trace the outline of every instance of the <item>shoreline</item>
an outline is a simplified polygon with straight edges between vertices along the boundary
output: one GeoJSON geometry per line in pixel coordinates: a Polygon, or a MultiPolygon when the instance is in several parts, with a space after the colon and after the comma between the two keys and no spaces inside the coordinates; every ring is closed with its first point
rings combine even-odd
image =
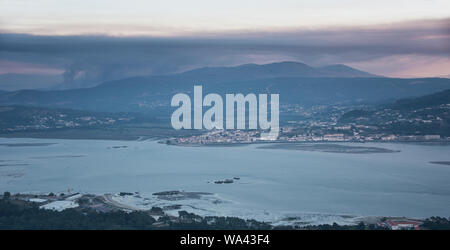
{"type": "Polygon", "coordinates": [[[198,134],[198,131],[189,130],[179,133],[177,131],[169,129],[163,129],[169,131],[169,134],[160,135],[156,135],[153,133],[139,133],[131,128],[130,131],[124,132],[117,129],[88,129],[84,130],[76,129],[72,129],[41,131],[16,132],[8,133],[1,133],[0,138],[9,138],[52,139],[85,140],[129,141],[146,140],[156,140],[162,144],[180,146],[243,146],[253,144],[272,144],[276,143],[280,144],[327,143],[351,143],[360,144],[376,142],[377,143],[393,143],[408,144],[431,145],[450,145],[450,140],[441,139],[439,140],[394,140],[390,141],[382,140],[376,140],[364,141],[356,140],[332,141],[328,140],[314,141],[301,141],[271,140],[263,140],[236,142],[222,142],[200,143],[189,143],[167,142],[174,138],[183,138],[183,135],[194,133],[198,134]]]}
{"type": "MultiPolygon", "coordinates": [[[[287,215],[283,218],[277,221],[273,221],[255,220],[251,218],[237,217],[232,215],[210,216],[201,215],[191,211],[180,210],[181,207],[174,206],[160,207],[153,206],[147,209],[137,207],[118,201],[116,197],[138,196],[138,193],[130,193],[124,192],[113,194],[97,194],[77,193],[57,194],[51,193],[47,194],[41,193],[22,193],[12,194],[8,199],[14,201],[24,202],[29,205],[36,205],[41,209],[56,211],[61,212],[67,209],[74,209],[78,211],[82,211],[86,209],[90,209],[99,213],[107,213],[117,211],[122,211],[127,213],[136,212],[144,212],[157,220],[162,217],[168,217],[176,221],[181,218],[181,214],[185,212],[201,218],[217,218],[221,217],[228,218],[237,218],[244,221],[254,221],[258,223],[269,225],[273,227],[293,227],[296,229],[306,229],[310,227],[339,225],[343,227],[348,226],[358,226],[361,222],[367,226],[378,227],[387,221],[407,221],[421,224],[428,218],[415,218],[400,216],[391,216],[373,215],[361,216],[333,214],[304,213],[305,217],[303,218],[287,215]],[[332,218],[344,218],[353,221],[353,223],[341,223],[331,220],[327,223],[312,223],[306,218],[313,216],[329,216],[332,218]],[[177,214],[169,211],[178,210],[177,214]]],[[[212,194],[203,192],[163,191],[152,195],[163,195],[166,199],[173,195],[187,195],[212,194]]],[[[1,199],[4,199],[4,194],[1,199]]]]}

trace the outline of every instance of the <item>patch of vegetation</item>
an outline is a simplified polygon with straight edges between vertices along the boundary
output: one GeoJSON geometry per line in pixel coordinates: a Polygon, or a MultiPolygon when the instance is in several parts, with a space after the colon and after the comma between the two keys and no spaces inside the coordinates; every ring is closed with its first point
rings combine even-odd
{"type": "Polygon", "coordinates": [[[427,219],[426,219],[422,225],[421,224],[421,228],[425,229],[434,230],[450,230],[450,217],[449,219],[441,217],[432,217],[427,219]]]}

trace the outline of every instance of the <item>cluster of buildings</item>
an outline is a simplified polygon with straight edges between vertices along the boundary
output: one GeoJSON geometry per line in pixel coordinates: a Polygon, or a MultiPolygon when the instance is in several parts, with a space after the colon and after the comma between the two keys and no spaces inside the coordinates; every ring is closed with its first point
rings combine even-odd
{"type": "Polygon", "coordinates": [[[83,116],[79,117],[69,116],[65,114],[54,114],[50,115],[34,115],[29,118],[29,122],[25,122],[18,124],[12,124],[9,126],[1,128],[4,132],[17,132],[31,130],[55,129],[70,128],[76,128],[98,126],[106,126],[113,125],[119,121],[129,121],[131,118],[118,118],[116,119],[109,117],[83,116]]]}
{"type": "Polygon", "coordinates": [[[199,135],[181,138],[172,138],[167,141],[168,144],[219,144],[242,143],[251,143],[260,140],[260,131],[254,130],[215,130],[199,135]]]}
{"type": "Polygon", "coordinates": [[[377,222],[377,226],[381,228],[384,228],[392,230],[420,230],[420,226],[421,222],[415,220],[403,219],[387,219],[389,220],[381,221],[377,222]]]}
{"type": "MultiPolygon", "coordinates": [[[[335,126],[328,130],[309,132],[304,133],[297,131],[295,127],[282,127],[280,135],[275,142],[358,142],[381,141],[388,142],[405,141],[448,141],[450,138],[442,137],[439,135],[413,135],[403,136],[383,133],[363,134],[349,130],[354,128],[350,126],[335,126]]],[[[171,138],[165,142],[168,144],[227,144],[250,143],[259,142],[263,140],[260,135],[262,131],[256,130],[211,130],[200,135],[196,135],[187,137],[171,138]]]]}
{"type": "Polygon", "coordinates": [[[280,136],[278,141],[289,142],[362,142],[377,141],[392,142],[399,141],[397,142],[418,141],[435,141],[450,140],[450,138],[444,137],[439,136],[441,135],[412,135],[402,136],[391,134],[385,134],[381,133],[379,134],[361,135],[357,133],[352,135],[341,133],[330,133],[328,134],[318,135],[302,134],[291,136],[280,136]]]}

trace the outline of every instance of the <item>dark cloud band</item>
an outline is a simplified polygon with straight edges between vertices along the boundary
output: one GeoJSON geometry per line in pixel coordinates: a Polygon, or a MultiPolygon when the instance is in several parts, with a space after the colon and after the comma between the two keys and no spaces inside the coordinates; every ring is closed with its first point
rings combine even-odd
{"type": "Polygon", "coordinates": [[[412,54],[450,58],[450,18],[439,20],[428,20],[380,26],[345,28],[334,28],[315,30],[299,30],[196,34],[188,36],[167,38],[143,37],[74,36],[36,36],[21,34],[0,34],[0,59],[5,60],[43,65],[66,70],[64,75],[66,83],[93,84],[103,81],[116,79],[129,76],[147,74],[165,74],[208,65],[232,65],[251,62],[258,63],[280,60],[297,60],[315,65],[337,63],[355,63],[390,56],[412,54]]]}

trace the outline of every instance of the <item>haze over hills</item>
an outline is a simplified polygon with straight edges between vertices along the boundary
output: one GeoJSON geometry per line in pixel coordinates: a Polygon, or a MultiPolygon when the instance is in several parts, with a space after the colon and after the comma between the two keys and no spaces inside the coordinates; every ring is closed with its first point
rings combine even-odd
{"type": "Polygon", "coordinates": [[[170,101],[173,95],[181,92],[192,94],[194,85],[203,85],[203,94],[212,93],[218,93],[223,95],[227,93],[280,93],[280,104],[320,105],[325,104],[354,103],[379,103],[397,99],[424,95],[450,88],[450,79],[436,78],[403,79],[379,77],[342,65],[334,65],[321,68],[314,68],[302,63],[287,62],[262,65],[249,64],[233,67],[225,67],[203,68],[172,75],[146,76],[128,78],[104,83],[92,88],[47,91],[27,90],[0,93],[0,105],[25,105],[58,108],[66,108],[96,111],[119,112],[155,112],[159,110],[166,114],[170,108],[170,101]]]}
{"type": "Polygon", "coordinates": [[[36,86],[39,86],[39,88],[51,88],[56,87],[62,83],[63,79],[62,75],[35,74],[23,74],[9,73],[7,74],[0,74],[0,87],[2,91],[13,91],[23,89],[36,89],[36,86]]]}
{"type": "MultiPolygon", "coordinates": [[[[375,75],[361,71],[341,64],[331,65],[323,67],[315,68],[303,63],[297,62],[281,62],[261,65],[255,64],[247,64],[231,67],[206,67],[175,74],[181,77],[186,77],[203,81],[213,81],[246,80],[279,77],[378,77],[375,75]]],[[[36,89],[39,85],[39,89],[50,88],[57,90],[80,88],[75,82],[63,84],[64,80],[62,75],[23,74],[10,73],[8,74],[0,74],[0,90],[13,91],[27,89],[36,89]]],[[[96,83],[91,83],[89,87],[94,87],[96,83]]]]}
{"type": "Polygon", "coordinates": [[[180,74],[181,75],[187,77],[197,77],[202,80],[213,80],[220,81],[221,79],[232,80],[244,80],[265,78],[286,77],[379,77],[379,76],[366,72],[358,70],[342,64],[337,64],[316,68],[303,63],[285,61],[287,62],[282,62],[259,65],[257,64],[248,64],[232,67],[206,67],[185,72],[180,74]]]}
{"type": "Polygon", "coordinates": [[[330,65],[318,68],[318,70],[329,76],[336,77],[384,77],[382,76],[373,74],[356,69],[343,64],[332,64],[334,65],[330,65]]]}

